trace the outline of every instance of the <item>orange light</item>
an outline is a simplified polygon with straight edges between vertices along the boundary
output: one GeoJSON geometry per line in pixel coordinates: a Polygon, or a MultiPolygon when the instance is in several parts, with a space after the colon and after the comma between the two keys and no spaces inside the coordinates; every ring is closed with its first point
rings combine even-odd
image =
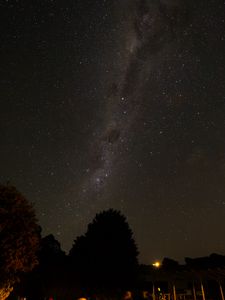
{"type": "Polygon", "coordinates": [[[159,268],[161,265],[162,264],[158,261],[157,261],[152,264],[152,265],[157,268],[159,268]]]}

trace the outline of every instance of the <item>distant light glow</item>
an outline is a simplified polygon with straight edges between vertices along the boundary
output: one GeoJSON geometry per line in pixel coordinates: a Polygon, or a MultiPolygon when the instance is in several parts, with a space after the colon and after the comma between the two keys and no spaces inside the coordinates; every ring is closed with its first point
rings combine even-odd
{"type": "Polygon", "coordinates": [[[162,264],[158,261],[157,261],[152,264],[152,265],[157,268],[159,268],[161,265],[162,264]]]}

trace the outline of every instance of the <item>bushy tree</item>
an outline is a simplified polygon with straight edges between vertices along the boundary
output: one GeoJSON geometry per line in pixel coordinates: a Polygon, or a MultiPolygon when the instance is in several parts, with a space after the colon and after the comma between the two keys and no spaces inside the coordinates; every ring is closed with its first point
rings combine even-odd
{"type": "Polygon", "coordinates": [[[82,278],[84,282],[90,282],[98,285],[107,286],[111,285],[116,286],[120,286],[131,282],[134,278],[138,262],[137,258],[138,254],[137,247],[133,238],[133,233],[128,224],[125,217],[117,210],[110,209],[97,214],[92,222],[88,225],[88,229],[85,235],[77,238],[70,252],[70,256],[73,266],[80,278],[82,278]]]}
{"type": "Polygon", "coordinates": [[[66,272],[67,262],[65,252],[62,251],[60,244],[55,238],[52,234],[46,236],[41,239],[40,244],[39,250],[37,254],[39,262],[39,264],[34,268],[32,272],[27,273],[24,277],[22,281],[18,286],[18,294],[25,295],[30,299],[36,300],[37,299],[44,299],[46,296],[57,295],[62,298],[59,292],[66,289],[65,287],[67,284],[67,276],[66,272]]]}
{"type": "MultiPolygon", "coordinates": [[[[7,185],[0,185],[0,291],[1,289],[0,295],[7,294],[7,291],[10,291],[13,285],[20,277],[21,273],[30,271],[37,263],[36,252],[39,244],[40,228],[37,224],[34,210],[31,204],[19,193],[15,187],[7,185]]],[[[2,296],[1,300],[6,296],[2,296]]]]}

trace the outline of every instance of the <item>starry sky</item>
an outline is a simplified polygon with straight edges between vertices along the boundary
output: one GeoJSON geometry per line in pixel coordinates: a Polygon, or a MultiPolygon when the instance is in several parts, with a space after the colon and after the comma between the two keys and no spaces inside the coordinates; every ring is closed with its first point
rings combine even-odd
{"type": "Polygon", "coordinates": [[[70,249],[75,238],[85,232],[88,224],[99,211],[110,208],[118,209],[126,216],[135,236],[140,252],[140,262],[149,264],[155,259],[161,259],[166,256],[180,261],[186,256],[203,256],[214,252],[225,254],[225,2],[221,0],[88,0],[1,0],[0,5],[0,31],[1,35],[0,54],[0,137],[0,183],[13,183],[34,205],[39,222],[43,230],[43,235],[53,233],[66,251],[70,249]]]}

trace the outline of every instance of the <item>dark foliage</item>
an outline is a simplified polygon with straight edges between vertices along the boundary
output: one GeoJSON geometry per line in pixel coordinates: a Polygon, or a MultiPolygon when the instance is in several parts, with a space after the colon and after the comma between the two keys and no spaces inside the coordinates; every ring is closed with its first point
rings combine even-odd
{"type": "Polygon", "coordinates": [[[8,186],[0,185],[0,271],[1,285],[7,284],[11,285],[21,277],[21,273],[31,271],[37,263],[37,259],[36,252],[39,246],[40,232],[40,228],[37,224],[34,210],[31,204],[19,193],[15,187],[7,185],[8,186]]]}
{"type": "Polygon", "coordinates": [[[100,286],[121,286],[131,283],[134,279],[138,263],[137,257],[138,253],[137,247],[133,238],[133,234],[124,216],[118,211],[110,209],[97,214],[94,219],[93,222],[88,225],[88,229],[85,235],[77,238],[69,254],[73,268],[77,277],[81,279],[82,283],[93,284],[100,286]]]}
{"type": "Polygon", "coordinates": [[[165,270],[177,270],[179,267],[179,263],[176,261],[170,258],[165,257],[163,260],[162,264],[162,268],[165,270]]]}
{"type": "Polygon", "coordinates": [[[38,252],[38,257],[39,263],[37,267],[30,273],[24,276],[22,283],[18,288],[19,295],[25,295],[32,299],[43,299],[46,295],[50,296],[54,294],[60,295],[61,290],[65,289],[66,283],[66,272],[67,262],[65,253],[61,249],[60,243],[55,239],[53,235],[49,235],[41,239],[40,248],[38,252]]]}
{"type": "Polygon", "coordinates": [[[60,244],[55,238],[52,234],[51,234],[47,236],[43,238],[42,238],[39,252],[38,253],[40,264],[41,265],[47,265],[45,264],[51,265],[55,265],[55,263],[62,260],[65,256],[65,252],[61,250],[61,248],[60,244]]]}
{"type": "Polygon", "coordinates": [[[194,258],[190,258],[186,257],[185,259],[186,265],[187,267],[196,270],[212,269],[219,268],[225,268],[225,256],[213,253],[209,256],[205,257],[194,258]]]}

